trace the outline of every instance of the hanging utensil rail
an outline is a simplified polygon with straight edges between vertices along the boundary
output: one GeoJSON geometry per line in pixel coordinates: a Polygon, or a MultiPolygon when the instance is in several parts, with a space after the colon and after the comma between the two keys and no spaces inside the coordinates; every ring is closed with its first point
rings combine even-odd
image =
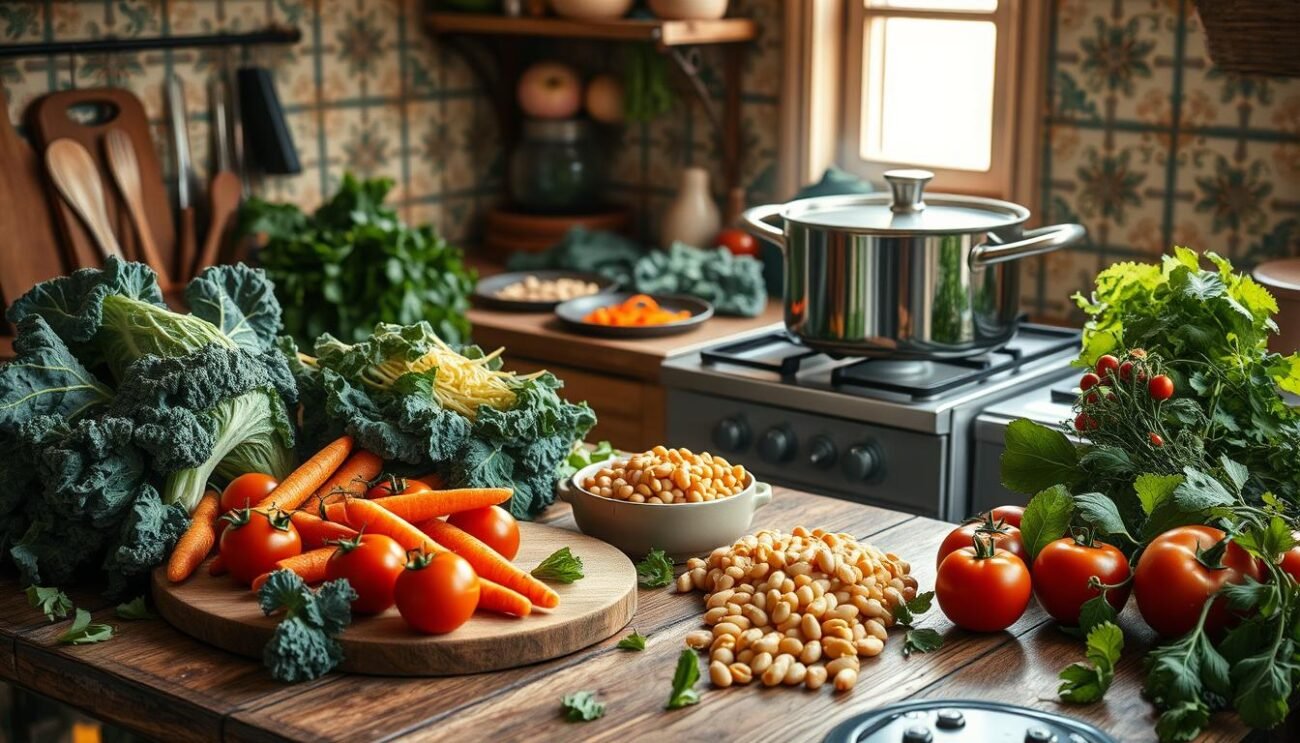
{"type": "Polygon", "coordinates": [[[71,41],[0,45],[0,58],[53,55],[74,53],[121,52],[186,48],[242,46],[269,44],[296,44],[302,39],[302,33],[298,28],[273,25],[262,30],[245,33],[227,33],[136,38],[111,36],[97,39],[71,41]]]}

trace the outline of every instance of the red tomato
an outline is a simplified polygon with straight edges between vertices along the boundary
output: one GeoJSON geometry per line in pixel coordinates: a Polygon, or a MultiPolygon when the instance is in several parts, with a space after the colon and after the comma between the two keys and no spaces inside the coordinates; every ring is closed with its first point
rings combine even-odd
{"type": "Polygon", "coordinates": [[[1115,356],[1107,354],[1102,356],[1097,360],[1095,369],[1098,376],[1101,380],[1105,380],[1109,378],[1118,370],[1120,363],[1115,356]]]}
{"type": "Polygon", "coordinates": [[[757,256],[760,252],[757,240],[746,231],[734,228],[721,230],[715,239],[715,245],[727,248],[733,255],[742,256],[757,256]]]}
{"type": "MultiPolygon", "coordinates": [[[[1224,584],[1244,582],[1246,577],[1260,580],[1260,567],[1254,559],[1235,543],[1229,543],[1222,556],[1223,568],[1209,568],[1198,560],[1198,552],[1208,550],[1223,539],[1224,531],[1200,524],[1175,528],[1161,534],[1146,547],[1134,572],[1133,586],[1139,610],[1146,623],[1163,636],[1169,638],[1181,636],[1194,629],[1206,600],[1224,584]]],[[[1216,636],[1235,621],[1224,599],[1215,599],[1206,620],[1206,630],[1216,636]]]]}
{"type": "Polygon", "coordinates": [[[1156,375],[1149,380],[1148,385],[1148,391],[1150,396],[1157,401],[1162,401],[1170,399],[1174,393],[1174,383],[1167,375],[1156,375]]]}
{"type": "Polygon", "coordinates": [[[1296,546],[1284,553],[1279,564],[1282,570],[1289,574],[1298,581],[1300,581],[1300,546],[1296,546]]]}
{"type": "Polygon", "coordinates": [[[1132,372],[1134,365],[1132,361],[1125,361],[1120,364],[1118,369],[1120,380],[1127,382],[1132,378],[1132,372]]]}
{"type": "Polygon", "coordinates": [[[940,564],[935,584],[935,593],[941,610],[957,626],[976,632],[995,632],[1009,627],[1023,614],[1028,605],[1031,594],[1030,572],[1021,559],[1005,550],[995,549],[986,542],[978,548],[966,547],[952,553],[940,564]]]}
{"type": "Polygon", "coordinates": [[[1097,374],[1090,372],[1083,374],[1079,382],[1080,389],[1085,391],[1097,386],[1101,382],[1100,378],[1097,374]]]}
{"type": "Polygon", "coordinates": [[[251,507],[258,503],[278,486],[278,482],[269,475],[258,473],[246,473],[235,478],[228,484],[222,493],[220,505],[220,512],[225,513],[235,509],[251,507]]]}
{"type": "Polygon", "coordinates": [[[520,535],[517,522],[510,513],[498,506],[491,506],[484,508],[473,509],[452,514],[447,519],[448,523],[465,531],[486,544],[497,553],[509,560],[516,556],[520,542],[520,535]]]}
{"type": "Polygon", "coordinates": [[[352,602],[352,609],[356,612],[366,614],[381,613],[394,604],[394,590],[397,579],[402,573],[406,564],[406,554],[402,547],[392,538],[381,534],[373,533],[360,535],[354,539],[341,541],[326,565],[327,580],[345,578],[359,597],[352,602]]]}
{"type": "Polygon", "coordinates": [[[432,489],[429,485],[419,480],[396,477],[391,475],[383,478],[366,492],[366,498],[371,499],[381,498],[396,495],[404,495],[431,491],[432,489]]]}
{"type": "Polygon", "coordinates": [[[277,561],[300,554],[302,547],[300,536],[287,515],[277,511],[270,513],[242,508],[226,515],[230,524],[220,538],[220,555],[228,571],[234,579],[244,584],[250,584],[257,577],[274,569],[277,561]]]}
{"type": "MultiPolygon", "coordinates": [[[[1129,576],[1129,564],[1123,553],[1113,546],[1099,542],[1084,545],[1071,536],[1048,543],[1038,554],[1032,568],[1033,592],[1046,612],[1059,622],[1071,626],[1078,625],[1082,603],[1099,595],[1100,590],[1089,587],[1089,579],[1095,576],[1104,584],[1111,585],[1123,583],[1129,576]]],[[[1126,583],[1121,587],[1109,589],[1106,599],[1117,611],[1122,610],[1129,597],[1132,584],[1126,583]]]]}
{"type": "Polygon", "coordinates": [[[1076,430],[1082,432],[1096,430],[1098,427],[1098,422],[1091,416],[1085,413],[1079,413],[1074,420],[1074,426],[1076,430]]]}
{"type": "Polygon", "coordinates": [[[992,509],[991,516],[995,522],[1000,520],[1011,526],[1015,527],[1019,529],[1025,508],[1021,506],[1011,505],[1004,505],[992,509]]]}
{"type": "Polygon", "coordinates": [[[1163,446],[1164,442],[1163,438],[1159,435],[1153,432],[1149,432],[1148,436],[1150,442],[1153,447],[1159,447],[1163,446]]]}
{"type": "Polygon", "coordinates": [[[395,590],[395,600],[399,613],[412,628],[427,634],[441,634],[453,631],[468,620],[478,605],[480,590],[479,579],[468,562],[454,553],[445,552],[434,555],[427,555],[415,558],[397,578],[395,590]]]}
{"type": "Polygon", "coordinates": [[[976,535],[991,537],[995,547],[1005,550],[1018,557],[1025,559],[1025,550],[1019,528],[1007,523],[998,524],[996,520],[986,515],[983,519],[971,521],[951,531],[941,543],[937,556],[936,565],[941,565],[949,554],[964,548],[971,547],[976,535]]]}

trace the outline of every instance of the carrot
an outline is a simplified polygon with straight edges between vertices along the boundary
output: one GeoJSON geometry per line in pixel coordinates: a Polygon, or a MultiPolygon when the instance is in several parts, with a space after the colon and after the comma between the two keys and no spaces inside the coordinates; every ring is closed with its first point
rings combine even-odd
{"type": "Polygon", "coordinates": [[[310,550],[326,546],[326,541],[330,541],[342,539],[351,539],[357,535],[356,531],[343,524],[325,520],[309,512],[303,510],[291,512],[290,517],[291,521],[301,537],[304,549],[310,550]]]}
{"type": "Polygon", "coordinates": [[[478,539],[457,527],[436,518],[419,524],[419,529],[440,544],[466,559],[482,579],[494,582],[524,595],[536,606],[551,608],[558,606],[559,596],[550,588],[526,572],[515,566],[478,539]]]}
{"type": "Polygon", "coordinates": [[[377,502],[363,499],[349,499],[340,504],[328,507],[332,510],[337,506],[341,521],[357,531],[384,534],[391,537],[406,550],[420,550],[428,552],[443,552],[447,551],[427,534],[400,517],[388,511],[377,502]]]}
{"type": "Polygon", "coordinates": [[[193,513],[191,523],[177,543],[168,561],[167,576],[171,582],[180,582],[188,578],[210,553],[216,541],[215,526],[219,509],[219,497],[215,490],[207,490],[193,513]]]}
{"type": "Polygon", "coordinates": [[[480,578],[480,594],[478,609],[522,617],[528,616],[531,612],[532,605],[526,597],[515,591],[490,581],[480,578]]]}
{"type": "MultiPolygon", "coordinates": [[[[308,584],[323,582],[326,578],[326,566],[330,558],[336,551],[335,547],[329,546],[312,550],[280,560],[275,563],[277,569],[288,569],[298,574],[308,584]]],[[[252,591],[256,593],[269,576],[269,572],[256,577],[252,584],[252,591]]]]}
{"type": "Polygon", "coordinates": [[[351,436],[345,435],[324,447],[295,470],[253,508],[258,510],[276,508],[285,511],[295,510],[313,494],[338,469],[352,451],[354,441],[351,436]]]}
{"type": "Polygon", "coordinates": [[[356,450],[326,482],[317,489],[312,497],[312,503],[333,502],[349,495],[357,497],[363,496],[368,488],[370,481],[381,473],[383,465],[382,458],[366,450],[356,450]]]}
{"type": "MultiPolygon", "coordinates": [[[[404,495],[395,495],[371,501],[410,523],[416,523],[462,511],[496,505],[510,499],[512,490],[504,488],[469,488],[461,489],[421,492],[404,495]]],[[[326,507],[326,518],[330,520],[340,520],[344,504],[333,504],[326,507]]]]}
{"type": "Polygon", "coordinates": [[[226,574],[227,570],[221,557],[218,553],[209,564],[208,569],[208,575],[215,577],[226,574]]]}

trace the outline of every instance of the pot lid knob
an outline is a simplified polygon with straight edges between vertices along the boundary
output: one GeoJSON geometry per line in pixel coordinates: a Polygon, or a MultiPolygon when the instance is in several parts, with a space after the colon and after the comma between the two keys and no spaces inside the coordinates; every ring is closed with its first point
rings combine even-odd
{"type": "Polygon", "coordinates": [[[914,213],[922,211],[927,207],[923,199],[923,193],[925,186],[935,176],[932,172],[920,169],[899,169],[887,171],[883,174],[892,192],[891,211],[895,213],[914,213]]]}

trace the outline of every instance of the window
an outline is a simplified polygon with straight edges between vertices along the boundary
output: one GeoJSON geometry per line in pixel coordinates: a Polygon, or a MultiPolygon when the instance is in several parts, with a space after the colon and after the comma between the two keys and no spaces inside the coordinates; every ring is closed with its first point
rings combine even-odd
{"type": "Polygon", "coordinates": [[[1026,65],[1018,55],[1024,0],[848,0],[844,55],[842,129],[837,160],[841,166],[879,183],[884,170],[911,165],[932,170],[941,189],[1010,199],[1014,192],[1016,128],[1020,117],[1015,103],[1026,65]]]}

